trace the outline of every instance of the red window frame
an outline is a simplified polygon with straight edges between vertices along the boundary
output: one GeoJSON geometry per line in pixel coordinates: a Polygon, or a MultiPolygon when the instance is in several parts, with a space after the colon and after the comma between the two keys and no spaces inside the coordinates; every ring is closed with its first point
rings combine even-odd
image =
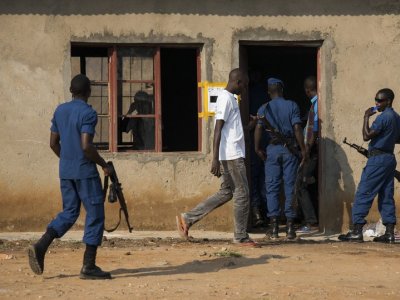
{"type": "Polygon", "coordinates": [[[118,53],[118,48],[129,47],[133,46],[120,46],[115,45],[109,49],[109,102],[110,120],[109,133],[109,151],[114,152],[161,152],[161,147],[162,143],[161,138],[161,121],[160,84],[160,47],[153,47],[156,51],[153,60],[153,80],[119,80],[117,75],[118,53]],[[118,113],[118,96],[117,92],[118,90],[117,86],[119,81],[125,83],[152,83],[154,86],[154,93],[155,103],[154,114],[142,115],[135,115],[136,118],[142,117],[153,118],[155,119],[155,150],[128,150],[118,151],[118,119],[122,117],[118,113]]]}
{"type": "MultiPolygon", "coordinates": [[[[162,128],[161,123],[162,119],[161,108],[161,70],[160,49],[163,47],[159,45],[141,45],[129,44],[119,45],[116,44],[112,45],[100,45],[108,47],[108,57],[109,61],[108,65],[109,71],[108,91],[109,99],[109,149],[103,151],[116,152],[162,152],[162,128]],[[155,49],[155,54],[153,58],[153,80],[123,80],[123,82],[136,83],[154,83],[154,115],[137,115],[134,117],[154,117],[155,121],[155,150],[118,150],[118,119],[122,116],[118,116],[118,77],[117,73],[118,57],[118,49],[126,47],[149,47],[155,49]]],[[[197,45],[183,44],[175,47],[196,48],[197,80],[199,83],[201,80],[201,61],[200,57],[201,51],[201,45],[195,44],[197,45]]],[[[198,152],[202,151],[202,119],[198,117],[198,152]]],[[[201,88],[198,88],[197,101],[198,112],[201,112],[202,107],[201,88]]],[[[171,48],[175,46],[167,46],[171,48]]],[[[95,45],[89,45],[95,47],[95,45]]]]}

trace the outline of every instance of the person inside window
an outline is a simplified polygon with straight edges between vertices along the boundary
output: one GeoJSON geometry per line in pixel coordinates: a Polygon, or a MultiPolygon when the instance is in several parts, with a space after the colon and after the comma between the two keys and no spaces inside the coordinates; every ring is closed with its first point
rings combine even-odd
{"type": "Polygon", "coordinates": [[[121,128],[123,131],[127,133],[131,131],[133,139],[133,146],[132,144],[134,150],[154,150],[155,146],[155,122],[154,118],[150,118],[141,115],[154,115],[153,103],[152,99],[146,92],[142,91],[138,91],[134,96],[134,100],[131,104],[127,113],[122,119],[121,128]]]}

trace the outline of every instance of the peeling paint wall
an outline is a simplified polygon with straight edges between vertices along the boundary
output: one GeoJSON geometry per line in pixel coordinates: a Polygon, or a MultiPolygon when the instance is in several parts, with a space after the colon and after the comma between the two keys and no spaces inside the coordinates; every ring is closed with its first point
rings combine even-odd
{"type": "MultiPolygon", "coordinates": [[[[320,116],[322,121],[322,171],[320,209],[321,225],[327,231],[337,231],[348,226],[352,199],[366,160],[355,151],[341,144],[345,135],[354,142],[361,143],[362,116],[365,109],[373,104],[374,92],[383,87],[390,87],[398,94],[397,86],[400,81],[400,61],[397,56],[400,51],[400,4],[396,1],[349,1],[339,7],[336,1],[276,1],[255,1],[254,7],[248,7],[247,1],[206,1],[200,9],[195,4],[184,5],[179,1],[145,1],[147,3],[98,0],[95,9],[87,4],[75,1],[63,2],[48,0],[40,4],[28,1],[5,1],[0,4],[0,59],[1,63],[0,74],[0,138],[3,148],[0,154],[0,230],[42,230],[61,207],[58,177],[58,162],[48,146],[50,121],[55,107],[70,97],[68,90],[71,76],[70,59],[70,42],[115,43],[203,43],[201,58],[202,81],[226,81],[228,72],[239,65],[239,41],[323,41],[321,48],[320,116]]],[[[212,120],[203,121],[203,152],[195,154],[169,153],[133,154],[129,153],[105,154],[106,159],[112,159],[119,173],[135,229],[174,229],[174,214],[191,207],[218,189],[219,181],[210,176],[212,120]]],[[[228,205],[215,211],[197,226],[210,229],[232,229],[232,206],[228,205]]],[[[117,209],[107,208],[110,223],[116,220],[117,209]]],[[[369,220],[377,220],[378,214],[375,207],[369,216],[369,220]]],[[[400,107],[396,98],[394,106],[399,112],[400,107]]],[[[84,224],[81,216],[77,226],[84,224]]],[[[396,186],[396,203],[399,191],[396,186]]]]}

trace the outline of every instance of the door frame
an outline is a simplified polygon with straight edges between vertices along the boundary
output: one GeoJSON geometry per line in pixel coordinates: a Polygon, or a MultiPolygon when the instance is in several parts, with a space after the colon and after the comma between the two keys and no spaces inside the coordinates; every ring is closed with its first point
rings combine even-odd
{"type": "MultiPolygon", "coordinates": [[[[321,108],[324,104],[323,100],[321,106],[321,97],[322,65],[321,54],[324,40],[300,41],[262,41],[240,40],[239,43],[239,67],[246,72],[248,72],[248,59],[247,46],[274,47],[309,47],[318,49],[316,57],[317,61],[317,75],[316,73],[318,90],[318,114],[319,124],[323,123],[321,116],[321,108]]],[[[321,229],[325,229],[326,222],[319,217],[326,215],[326,211],[328,208],[323,205],[322,201],[325,189],[325,181],[321,179],[325,176],[323,159],[325,156],[325,150],[321,142],[319,146],[318,157],[318,207],[319,209],[318,214],[319,224],[321,229]]],[[[248,90],[241,97],[240,107],[242,123],[247,124],[249,117],[249,107],[248,90]]],[[[249,135],[248,131],[245,131],[246,149],[246,157],[250,157],[249,140],[249,135]]],[[[250,187],[251,185],[250,161],[246,160],[246,168],[250,187]]],[[[321,139],[321,126],[319,126],[318,138],[321,139]]]]}

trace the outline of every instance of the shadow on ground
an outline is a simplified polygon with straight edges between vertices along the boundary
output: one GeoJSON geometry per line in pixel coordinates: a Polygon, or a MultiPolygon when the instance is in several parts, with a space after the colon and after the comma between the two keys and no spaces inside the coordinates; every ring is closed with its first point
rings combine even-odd
{"type": "Polygon", "coordinates": [[[196,260],[176,266],[165,266],[144,268],[132,269],[121,268],[111,271],[111,274],[120,278],[123,277],[131,277],[154,276],[172,275],[194,273],[204,273],[217,272],[222,269],[234,269],[247,267],[260,264],[266,264],[271,259],[283,259],[287,258],[286,256],[276,255],[263,255],[257,258],[235,257],[225,257],[202,261],[196,260]]]}

